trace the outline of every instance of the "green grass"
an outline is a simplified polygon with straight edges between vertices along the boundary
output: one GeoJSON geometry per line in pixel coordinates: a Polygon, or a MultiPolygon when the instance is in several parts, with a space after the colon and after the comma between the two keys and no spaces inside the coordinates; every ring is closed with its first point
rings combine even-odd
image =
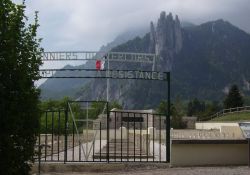
{"type": "Polygon", "coordinates": [[[250,112],[240,112],[238,113],[224,114],[223,116],[212,119],[211,121],[243,121],[247,120],[250,121],[250,112]]]}

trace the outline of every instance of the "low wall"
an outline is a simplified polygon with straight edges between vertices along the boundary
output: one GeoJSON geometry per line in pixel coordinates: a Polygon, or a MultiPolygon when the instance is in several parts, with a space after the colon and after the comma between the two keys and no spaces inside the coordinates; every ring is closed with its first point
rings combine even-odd
{"type": "Polygon", "coordinates": [[[221,126],[239,126],[238,123],[234,122],[196,122],[195,127],[196,129],[203,130],[207,130],[216,129],[220,130],[221,128],[221,126]]]}
{"type": "Polygon", "coordinates": [[[173,140],[171,147],[171,166],[198,166],[219,165],[247,165],[248,161],[248,145],[246,140],[190,140],[173,140]]]}

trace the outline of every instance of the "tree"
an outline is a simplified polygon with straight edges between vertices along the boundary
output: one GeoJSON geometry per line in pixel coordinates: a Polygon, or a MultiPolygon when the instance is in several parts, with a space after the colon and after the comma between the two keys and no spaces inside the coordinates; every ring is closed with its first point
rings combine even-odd
{"type": "Polygon", "coordinates": [[[205,103],[205,110],[199,113],[198,114],[199,119],[206,119],[217,112],[222,109],[222,107],[218,101],[209,101],[205,103]]]}
{"type": "Polygon", "coordinates": [[[181,114],[179,113],[174,105],[171,105],[171,107],[170,112],[171,110],[171,115],[172,117],[170,123],[171,121],[171,128],[178,129],[182,129],[186,127],[186,124],[183,122],[181,114]]]}
{"type": "MultiPolygon", "coordinates": [[[[182,117],[180,111],[177,110],[174,104],[171,104],[170,107],[170,111],[171,121],[170,119],[171,124],[170,124],[172,128],[178,129],[185,128],[186,126],[184,122],[182,121],[182,117]]],[[[159,105],[156,110],[159,113],[163,114],[167,114],[168,110],[167,109],[167,103],[168,105],[167,101],[161,101],[159,105]]]]}
{"type": "Polygon", "coordinates": [[[199,101],[196,97],[195,99],[189,102],[188,104],[187,115],[190,116],[196,115],[200,113],[205,111],[205,102],[199,101]]]}
{"type": "Polygon", "coordinates": [[[34,147],[39,129],[39,111],[38,107],[39,99],[39,90],[35,87],[34,82],[39,79],[39,65],[41,65],[41,56],[40,39],[38,39],[36,35],[38,26],[37,15],[36,12],[34,24],[27,25],[27,19],[24,13],[25,11],[25,4],[17,5],[11,2],[11,0],[0,0],[0,174],[12,175],[21,174],[28,174],[30,169],[30,164],[33,160],[34,154],[35,154],[34,147]]]}
{"type": "Polygon", "coordinates": [[[183,102],[180,97],[181,96],[177,96],[174,101],[174,105],[176,109],[181,116],[184,116],[185,114],[185,106],[183,102]]]}
{"type": "Polygon", "coordinates": [[[224,108],[232,108],[239,107],[243,106],[243,99],[242,95],[241,95],[239,90],[237,86],[238,85],[232,85],[227,96],[226,97],[224,101],[224,108]]]}
{"type": "MultiPolygon", "coordinates": [[[[40,102],[39,107],[41,111],[51,110],[66,109],[68,104],[68,101],[72,100],[69,97],[65,96],[65,97],[59,100],[53,100],[51,99],[43,101],[40,102]]],[[[73,106],[75,107],[74,104],[73,106]]]]}
{"type": "Polygon", "coordinates": [[[157,112],[163,114],[167,114],[168,112],[167,105],[168,105],[167,101],[163,100],[163,102],[162,100],[156,110],[157,112]]]}

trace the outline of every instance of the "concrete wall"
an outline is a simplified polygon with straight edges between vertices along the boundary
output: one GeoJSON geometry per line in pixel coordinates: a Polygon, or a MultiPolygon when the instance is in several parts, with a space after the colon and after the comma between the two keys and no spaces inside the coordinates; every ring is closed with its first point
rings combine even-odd
{"type": "Polygon", "coordinates": [[[201,165],[205,166],[210,165],[247,165],[248,161],[248,145],[246,144],[172,144],[171,147],[171,165],[174,166],[197,166],[201,165]]]}
{"type": "Polygon", "coordinates": [[[239,126],[221,126],[220,132],[223,133],[230,135],[231,135],[236,139],[240,139],[244,138],[243,134],[239,126]]]}
{"type": "Polygon", "coordinates": [[[239,126],[238,123],[232,122],[196,122],[195,127],[197,129],[211,130],[212,129],[219,129],[220,131],[221,127],[222,126],[239,126]]]}
{"type": "MultiPolygon", "coordinates": [[[[160,134],[160,130],[158,130],[152,127],[149,127],[148,130],[137,130],[131,129],[129,130],[125,127],[121,127],[123,128],[114,129],[110,129],[109,132],[109,138],[112,139],[127,139],[127,134],[128,134],[132,137],[134,133],[138,135],[144,135],[148,134],[148,139],[152,139],[157,140],[161,139],[162,141],[165,140],[166,136],[166,132],[165,129],[162,129],[160,134]]],[[[92,140],[95,135],[96,140],[97,139],[100,139],[100,130],[88,130],[88,137],[92,140]]],[[[101,130],[101,138],[102,140],[106,140],[107,138],[107,131],[108,130],[105,129],[101,130]]],[[[86,135],[86,130],[84,130],[84,134],[83,135],[81,131],[81,136],[84,138],[86,138],[87,134],[86,135]]]]}

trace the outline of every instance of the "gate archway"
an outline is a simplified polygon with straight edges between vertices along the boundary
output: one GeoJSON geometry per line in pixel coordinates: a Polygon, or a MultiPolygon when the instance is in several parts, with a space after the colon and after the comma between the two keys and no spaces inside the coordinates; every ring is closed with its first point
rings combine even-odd
{"type": "Polygon", "coordinates": [[[41,152],[41,161],[85,162],[94,162],[98,161],[103,162],[127,162],[131,161],[142,162],[170,162],[170,72],[161,72],[155,71],[156,55],[152,54],[138,53],[130,53],[110,52],[106,53],[96,52],[44,52],[43,61],[74,61],[101,60],[107,62],[107,68],[103,70],[98,69],[39,69],[41,78],[98,78],[107,79],[107,101],[69,101],[66,109],[55,111],[45,111],[43,115],[46,125],[45,130],[39,135],[39,145],[45,145],[41,152]],[[153,81],[165,81],[167,84],[167,90],[166,90],[168,105],[166,106],[168,114],[158,114],[151,112],[111,110],[109,106],[108,90],[109,86],[109,79],[129,79],[153,81]],[[144,63],[152,64],[152,71],[132,70],[109,70],[109,61],[144,63]],[[101,113],[90,116],[91,106],[92,103],[105,103],[105,107],[101,113]],[[74,103],[80,104],[80,109],[87,113],[85,115],[75,114],[71,105],[74,103]],[[56,72],[79,72],[69,76],[66,74],[56,74],[56,72]],[[82,108],[84,103],[87,103],[87,108],[82,108]],[[90,126],[90,120],[92,123],[90,126]]]}

